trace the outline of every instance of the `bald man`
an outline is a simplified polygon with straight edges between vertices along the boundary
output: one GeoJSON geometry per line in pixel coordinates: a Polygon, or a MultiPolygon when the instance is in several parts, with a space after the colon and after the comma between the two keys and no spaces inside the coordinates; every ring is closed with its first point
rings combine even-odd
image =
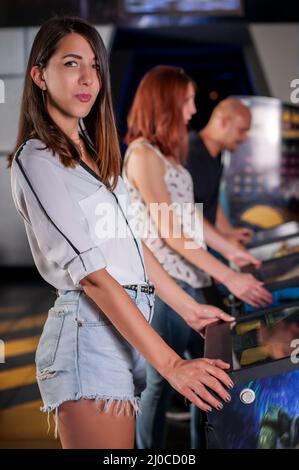
{"type": "Polygon", "coordinates": [[[195,202],[204,203],[203,207],[204,217],[224,235],[232,241],[239,243],[243,243],[249,241],[252,235],[251,231],[247,229],[239,227],[233,227],[227,219],[221,206],[218,201],[220,181],[222,172],[221,153],[224,150],[235,151],[241,143],[247,139],[247,134],[251,125],[251,114],[249,109],[239,100],[232,98],[227,98],[219,103],[214,109],[207,125],[199,132],[190,132],[189,141],[189,152],[186,166],[192,175],[194,187],[195,202]]]}

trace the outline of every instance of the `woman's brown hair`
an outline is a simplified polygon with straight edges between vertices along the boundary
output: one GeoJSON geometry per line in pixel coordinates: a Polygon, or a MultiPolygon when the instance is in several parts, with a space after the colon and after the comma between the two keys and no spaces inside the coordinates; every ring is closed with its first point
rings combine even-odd
{"type": "Polygon", "coordinates": [[[129,145],[134,140],[142,136],[151,143],[157,146],[166,157],[172,157],[179,163],[184,163],[187,155],[188,137],[186,124],[184,123],[182,109],[186,97],[187,87],[190,82],[196,90],[196,86],[192,79],[179,67],[159,65],[148,71],[141,81],[137,89],[130,112],[128,116],[128,131],[125,138],[125,142],[129,145]]]}
{"type": "Polygon", "coordinates": [[[49,149],[58,154],[63,166],[72,167],[80,160],[80,154],[77,148],[70,138],[58,127],[48,114],[41,89],[35,84],[30,75],[32,67],[36,65],[42,68],[46,66],[49,60],[57,49],[60,40],[69,34],[76,33],[85,38],[91,46],[96,58],[101,88],[94,104],[90,112],[83,120],[83,127],[93,144],[95,161],[97,162],[101,179],[108,188],[114,189],[120,172],[120,155],[119,144],[115,125],[111,94],[108,61],[106,50],[102,40],[96,29],[88,23],[78,18],[70,17],[54,17],[42,25],[34,40],[27,66],[21,108],[17,141],[14,151],[8,158],[11,164],[15,152],[28,138],[39,138],[49,149]]]}

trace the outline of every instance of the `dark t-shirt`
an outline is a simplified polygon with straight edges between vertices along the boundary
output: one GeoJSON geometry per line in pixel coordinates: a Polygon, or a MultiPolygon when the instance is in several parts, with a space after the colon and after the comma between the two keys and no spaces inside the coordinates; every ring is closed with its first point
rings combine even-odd
{"type": "Polygon", "coordinates": [[[212,157],[209,152],[200,136],[194,131],[189,132],[189,150],[186,167],[191,174],[193,180],[195,203],[203,203],[203,211],[205,218],[209,220],[214,226],[216,219],[216,214],[218,202],[219,190],[222,169],[221,156],[212,157]]]}

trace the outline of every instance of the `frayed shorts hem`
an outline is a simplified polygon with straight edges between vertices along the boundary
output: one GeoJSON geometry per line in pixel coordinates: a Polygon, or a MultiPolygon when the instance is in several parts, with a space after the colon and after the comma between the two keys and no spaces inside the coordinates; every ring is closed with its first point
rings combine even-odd
{"type": "Polygon", "coordinates": [[[116,406],[116,414],[117,416],[128,411],[127,404],[130,403],[133,409],[135,417],[141,413],[140,402],[140,397],[112,397],[107,395],[99,394],[94,394],[90,395],[82,395],[63,399],[56,403],[52,405],[47,405],[40,407],[40,411],[48,414],[48,434],[50,431],[50,425],[49,416],[51,412],[55,411],[55,433],[54,431],[55,440],[58,436],[58,412],[59,406],[66,402],[71,401],[89,400],[93,400],[96,402],[101,401],[105,401],[104,406],[100,408],[100,411],[105,412],[109,412],[111,407],[114,402],[119,402],[116,406]]]}
{"type": "MultiPolygon", "coordinates": [[[[46,405],[40,408],[40,411],[45,412],[50,412],[54,411],[61,405],[66,402],[71,401],[78,401],[84,399],[89,400],[93,400],[98,401],[107,400],[107,404],[105,406],[103,410],[104,412],[108,412],[111,405],[113,401],[124,402],[130,402],[137,416],[140,412],[140,397],[112,397],[107,395],[97,394],[93,394],[91,395],[82,395],[80,396],[76,395],[75,397],[67,398],[61,400],[56,404],[50,405],[46,405]]],[[[123,410],[121,408],[120,412],[123,410]]]]}

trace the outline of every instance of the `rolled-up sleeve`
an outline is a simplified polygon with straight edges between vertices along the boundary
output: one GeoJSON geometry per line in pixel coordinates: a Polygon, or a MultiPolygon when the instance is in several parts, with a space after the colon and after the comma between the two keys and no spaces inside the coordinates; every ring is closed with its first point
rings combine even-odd
{"type": "Polygon", "coordinates": [[[21,187],[23,204],[26,209],[25,215],[21,203],[17,201],[17,207],[33,231],[40,250],[47,260],[56,264],[61,268],[67,270],[73,282],[77,286],[84,277],[93,272],[106,267],[106,260],[101,250],[95,243],[90,235],[88,222],[78,203],[72,197],[63,179],[64,171],[74,171],[70,169],[65,169],[51,156],[41,151],[41,154],[29,155],[22,155],[14,160],[13,170],[17,175],[18,181],[21,187]]]}

